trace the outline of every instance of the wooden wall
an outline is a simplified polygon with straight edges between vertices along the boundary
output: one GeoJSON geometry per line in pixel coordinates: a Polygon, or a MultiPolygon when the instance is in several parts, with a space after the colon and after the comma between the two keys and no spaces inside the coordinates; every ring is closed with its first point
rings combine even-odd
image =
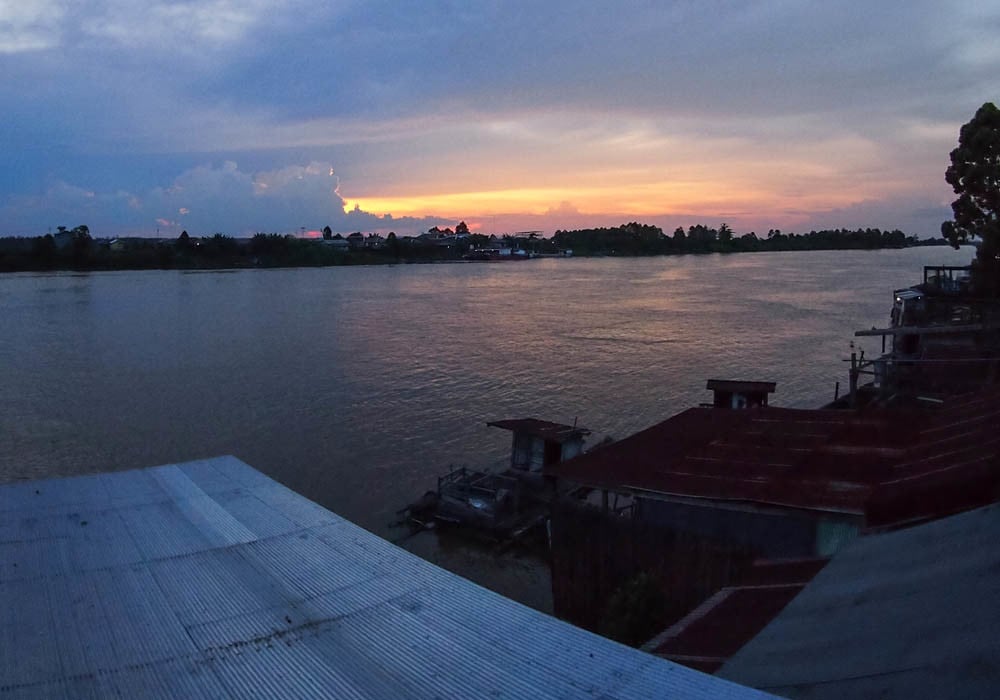
{"type": "Polygon", "coordinates": [[[749,547],[676,531],[629,518],[602,514],[599,509],[567,499],[553,505],[551,534],[552,578],[554,611],[557,616],[587,629],[598,631],[611,597],[622,585],[643,572],[653,576],[661,583],[667,604],[662,629],[676,621],[723,586],[735,583],[756,557],[749,547]]]}

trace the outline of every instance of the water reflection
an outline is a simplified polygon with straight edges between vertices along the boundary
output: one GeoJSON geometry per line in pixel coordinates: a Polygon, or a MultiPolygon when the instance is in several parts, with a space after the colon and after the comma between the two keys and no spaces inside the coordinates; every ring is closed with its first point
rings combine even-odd
{"type": "MultiPolygon", "coordinates": [[[[635,259],[543,260],[507,265],[426,265],[211,273],[147,272],[0,276],[0,387],[0,431],[7,443],[0,457],[0,480],[129,468],[233,453],[290,487],[380,534],[388,534],[396,509],[423,493],[449,465],[502,466],[510,436],[485,426],[487,420],[531,415],[571,423],[575,418],[597,432],[621,437],[707,399],[703,384],[708,377],[762,379],[779,382],[774,405],[814,406],[832,397],[834,382],[846,378],[842,362],[853,331],[886,320],[891,290],[918,279],[923,263],[967,263],[972,253],[942,248],[866,253],[792,253],[635,259]]],[[[407,544],[457,570],[476,572],[476,557],[440,548],[432,541],[407,544]]],[[[526,577],[520,561],[509,563],[513,582],[526,577]]]]}

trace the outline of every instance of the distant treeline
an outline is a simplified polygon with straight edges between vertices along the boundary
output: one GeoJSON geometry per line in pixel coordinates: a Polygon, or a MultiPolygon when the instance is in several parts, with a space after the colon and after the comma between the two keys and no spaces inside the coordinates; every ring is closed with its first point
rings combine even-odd
{"type": "Polygon", "coordinates": [[[378,248],[351,248],[341,236],[338,240],[341,246],[329,240],[305,239],[287,235],[259,233],[250,238],[236,238],[220,234],[197,238],[189,236],[185,231],[176,239],[163,239],[135,237],[105,240],[91,238],[86,225],[71,230],[39,237],[0,238],[0,271],[155,269],[213,269],[226,268],[323,266],[393,262],[404,257],[399,245],[393,238],[378,248]]]}
{"type": "Polygon", "coordinates": [[[885,231],[875,228],[851,230],[845,229],[814,231],[802,234],[786,233],[772,228],[761,238],[754,232],[737,236],[728,225],[722,224],[718,229],[700,225],[691,226],[686,230],[679,227],[669,237],[658,227],[633,222],[614,228],[605,228],[557,231],[551,240],[557,247],[573,249],[573,255],[613,255],[630,256],[699,253],[724,253],[768,251],[867,249],[898,248],[921,245],[948,245],[943,239],[920,240],[899,230],[885,231]]]}
{"type": "Polygon", "coordinates": [[[618,227],[556,232],[552,238],[541,237],[536,231],[518,235],[488,236],[469,232],[463,221],[455,230],[434,228],[417,237],[353,233],[346,238],[325,228],[323,239],[305,239],[287,235],[259,233],[250,238],[235,238],[221,234],[196,238],[184,232],[176,239],[130,238],[94,239],[85,225],[38,237],[0,238],[0,271],[152,269],[201,269],[265,267],[321,266],[458,260],[476,251],[508,249],[537,254],[609,255],[628,256],[720,252],[895,248],[919,245],[948,245],[943,239],[921,241],[900,232],[875,229],[813,231],[800,235],[771,230],[761,239],[754,232],[736,237],[725,223],[717,229],[698,225],[666,235],[657,227],[633,222],[618,227]]]}

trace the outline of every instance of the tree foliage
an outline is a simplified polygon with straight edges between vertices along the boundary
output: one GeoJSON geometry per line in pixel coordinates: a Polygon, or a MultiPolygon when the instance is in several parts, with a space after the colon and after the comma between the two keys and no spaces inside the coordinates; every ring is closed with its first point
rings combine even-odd
{"type": "Polygon", "coordinates": [[[973,267],[973,285],[977,293],[989,296],[1000,296],[1000,197],[1000,111],[993,103],[984,103],[971,120],[961,127],[958,145],[950,154],[951,164],[946,171],[945,178],[959,197],[952,203],[953,219],[942,224],[942,232],[946,239],[957,248],[960,243],[978,237],[981,242],[973,267]]]}
{"type": "Polygon", "coordinates": [[[614,228],[587,229],[572,231],[557,231],[551,240],[559,249],[573,249],[575,255],[656,255],[669,254],[807,250],[828,250],[900,248],[919,244],[915,237],[908,237],[900,230],[885,231],[875,228],[851,230],[843,229],[812,231],[803,234],[785,233],[775,229],[769,230],[766,239],[761,239],[753,232],[737,236],[727,224],[723,223],[718,229],[702,224],[691,225],[686,231],[680,226],[668,237],[659,228],[634,222],[614,228]]]}
{"type": "Polygon", "coordinates": [[[620,587],[612,596],[605,611],[600,625],[602,634],[622,643],[637,647],[647,641],[664,626],[667,608],[667,600],[657,579],[648,573],[640,573],[620,587]]]}

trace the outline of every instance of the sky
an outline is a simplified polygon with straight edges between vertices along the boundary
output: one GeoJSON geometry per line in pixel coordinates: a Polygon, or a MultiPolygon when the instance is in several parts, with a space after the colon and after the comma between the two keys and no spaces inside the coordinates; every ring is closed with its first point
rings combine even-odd
{"type": "Polygon", "coordinates": [[[342,0],[147,0],[0,0],[0,235],[35,235],[86,223],[94,236],[248,235],[255,232],[378,231],[411,234],[465,220],[474,231],[489,233],[613,226],[635,220],[664,228],[727,222],[737,233],[862,227],[897,228],[922,237],[938,235],[954,195],[943,177],[960,128],[982,103],[1000,99],[1000,0],[730,0],[593,1],[427,0],[418,3],[342,0]]]}

